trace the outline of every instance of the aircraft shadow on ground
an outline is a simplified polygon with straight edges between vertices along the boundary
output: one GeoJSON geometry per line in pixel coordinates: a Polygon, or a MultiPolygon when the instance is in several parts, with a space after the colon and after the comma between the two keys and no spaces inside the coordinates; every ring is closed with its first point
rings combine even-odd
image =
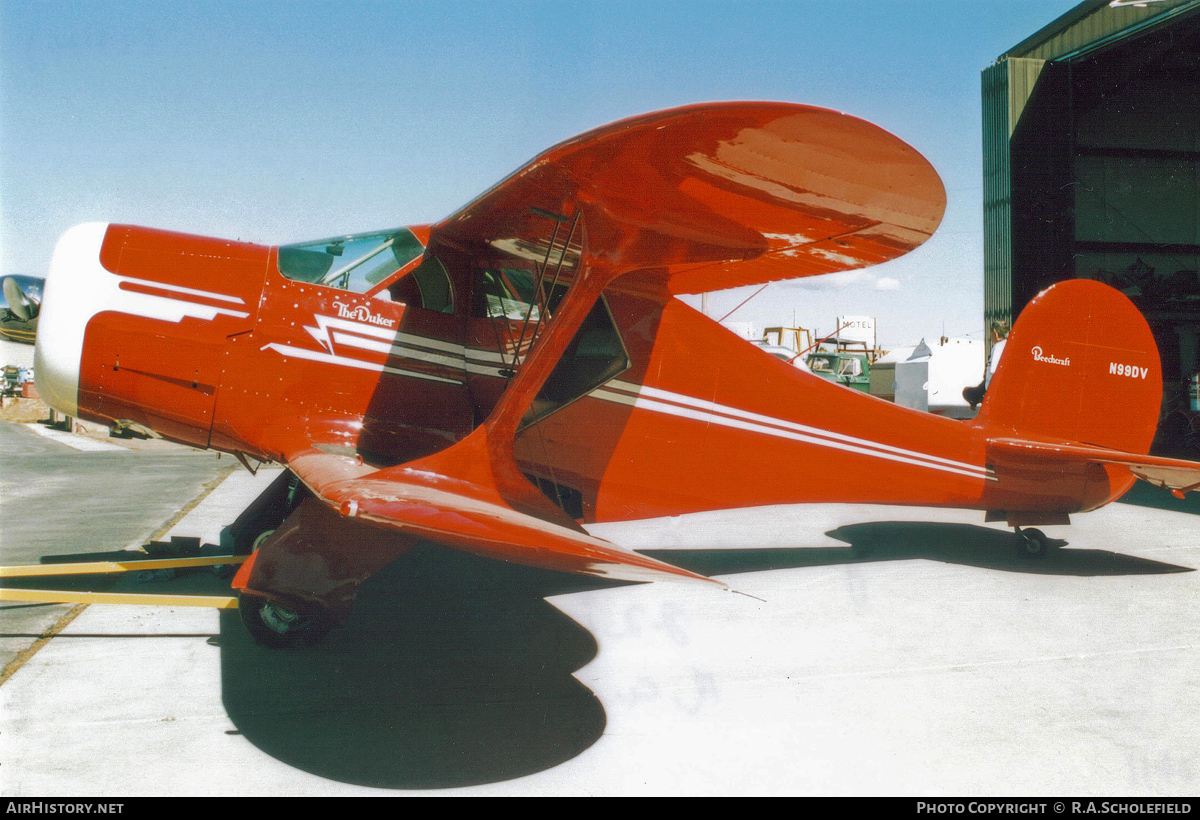
{"type": "MultiPolygon", "coordinates": [[[[572,676],[597,655],[597,641],[588,631],[545,600],[547,596],[621,585],[613,582],[515,566],[423,544],[370,580],[361,593],[350,622],[314,648],[270,651],[253,643],[235,612],[222,612],[220,634],[224,706],[239,732],[257,747],[288,765],[326,778],[360,785],[398,789],[440,789],[504,781],[552,768],[588,749],[602,735],[607,719],[599,698],[572,676]]],[[[967,525],[913,522],[879,522],[844,526],[827,533],[850,546],[827,548],[645,551],[702,574],[720,575],[865,562],[922,558],[999,570],[1079,576],[1155,574],[1192,571],[1188,568],[1096,549],[1063,549],[1038,560],[1017,556],[1011,532],[967,525]]]]}
{"type": "Polygon", "coordinates": [[[222,612],[220,636],[224,706],[238,730],[259,749],[296,768],[334,780],[383,788],[428,789],[459,787],[511,779],[555,767],[590,747],[602,735],[607,717],[597,697],[571,675],[595,657],[598,645],[590,633],[543,599],[548,595],[613,585],[598,580],[524,568],[422,544],[365,584],[349,623],[315,647],[299,650],[269,650],[252,643],[236,612],[222,612]]]}
{"type": "MultiPolygon", "coordinates": [[[[849,547],[718,550],[645,550],[647,554],[705,575],[718,575],[779,569],[811,567],[875,561],[925,559],[1011,572],[1079,576],[1143,575],[1194,571],[1189,568],[1099,549],[1053,549],[1043,558],[1030,558],[1018,554],[1014,535],[1009,531],[964,524],[887,521],[845,525],[825,534],[847,543],[849,547]]],[[[1060,540],[1055,542],[1060,548],[1068,543],[1060,540]]]]}

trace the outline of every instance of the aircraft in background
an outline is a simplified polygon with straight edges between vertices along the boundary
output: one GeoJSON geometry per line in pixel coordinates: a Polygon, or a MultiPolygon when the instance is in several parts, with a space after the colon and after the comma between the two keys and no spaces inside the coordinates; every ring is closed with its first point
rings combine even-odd
{"type": "Polygon", "coordinates": [[[259,641],[277,646],[310,643],[347,616],[361,583],[422,539],[526,565],[633,580],[676,579],[721,583],[588,534],[587,524],[805,501],[969,507],[1016,527],[1019,550],[1044,554],[1050,539],[1028,526],[1068,523],[1069,515],[1111,503],[1140,478],[1180,493],[1200,487],[1200,465],[1147,456],[1159,413],[1162,372],[1147,323],[1123,294],[1093,281],[1066,281],[1042,293],[1024,309],[977,419],[965,423],[903,408],[821,379],[741,340],[675,296],[860,268],[902,256],[931,236],[942,218],[946,194],[937,173],[915,149],[870,123],[837,112],[795,104],[739,102],[697,105],[635,117],[565,140],[439,223],[270,247],[122,225],[91,223],[74,227],[59,240],[47,281],[36,358],[38,389],[47,403],[66,414],[105,423],[137,423],[181,443],[233,453],[244,462],[283,463],[305,487],[258,537],[235,579],[243,620],[259,641]],[[1105,347],[1090,338],[1102,326],[1105,347]]]}
{"type": "Polygon", "coordinates": [[[27,344],[35,344],[44,280],[36,277],[13,275],[2,277],[2,286],[6,307],[0,310],[0,336],[6,339],[27,344]]]}

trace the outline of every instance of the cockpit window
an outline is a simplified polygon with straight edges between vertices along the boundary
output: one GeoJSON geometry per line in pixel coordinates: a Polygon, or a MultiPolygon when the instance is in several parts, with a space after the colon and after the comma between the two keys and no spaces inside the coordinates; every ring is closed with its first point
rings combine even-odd
{"type": "Polygon", "coordinates": [[[386,293],[392,300],[443,313],[454,313],[453,289],[446,269],[442,262],[433,254],[427,253],[415,269],[395,282],[379,295],[386,293]]]}
{"type": "MultiPolygon", "coordinates": [[[[474,299],[471,314],[480,318],[502,318],[522,322],[528,316],[530,322],[539,322],[540,312],[539,303],[544,301],[535,294],[538,282],[535,272],[527,269],[504,267],[477,271],[474,291],[474,299]]],[[[552,314],[567,291],[566,284],[543,281],[541,287],[545,290],[551,290],[548,308],[552,314]]]]}
{"type": "Polygon", "coordinates": [[[418,257],[425,249],[414,234],[406,228],[352,235],[296,244],[281,246],[278,253],[278,267],[281,274],[289,279],[328,286],[360,293],[364,293],[418,257]]]}

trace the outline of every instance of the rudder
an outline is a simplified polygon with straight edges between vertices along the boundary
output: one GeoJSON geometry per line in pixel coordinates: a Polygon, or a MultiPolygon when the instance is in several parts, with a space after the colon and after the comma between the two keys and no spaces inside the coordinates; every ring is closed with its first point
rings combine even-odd
{"type": "Polygon", "coordinates": [[[1128,298],[1115,289],[1093,280],[1070,280],[1053,285],[1033,299],[1017,318],[976,421],[991,434],[1033,436],[1147,454],[1156,430],[1160,409],[1162,389],[1161,365],[1157,346],[1146,320],[1128,298]]]}

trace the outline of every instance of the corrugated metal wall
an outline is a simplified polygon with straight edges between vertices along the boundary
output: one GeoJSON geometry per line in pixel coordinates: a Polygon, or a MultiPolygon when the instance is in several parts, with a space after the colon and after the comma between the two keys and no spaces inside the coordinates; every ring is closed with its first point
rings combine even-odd
{"type": "Polygon", "coordinates": [[[1027,102],[1030,98],[1045,64],[1045,60],[1026,58],[1008,58],[1000,61],[984,70],[982,76],[983,157],[985,329],[997,320],[1011,325],[1013,318],[1012,281],[1012,174],[1010,140],[1027,102]]]}
{"type": "Polygon", "coordinates": [[[1012,187],[1013,167],[1010,140],[1048,60],[1074,56],[1158,25],[1166,25],[1200,11],[1200,0],[1152,0],[1142,7],[1126,1],[1114,4],[1109,0],[1088,0],[1014,48],[982,72],[985,328],[997,321],[1013,322],[1013,228],[1012,187]]]}
{"type": "Polygon", "coordinates": [[[985,330],[996,320],[1011,321],[1011,293],[1012,275],[1011,252],[1011,182],[1009,144],[1008,67],[1006,60],[984,69],[982,77],[984,264],[984,291],[985,330]]]}
{"type": "Polygon", "coordinates": [[[1129,0],[1115,4],[1108,2],[1092,3],[1093,7],[1083,16],[1062,30],[1039,40],[1024,43],[1008,52],[1008,56],[1016,56],[1051,60],[1088,50],[1115,36],[1126,34],[1157,18],[1179,13],[1197,5],[1197,0],[1150,0],[1144,5],[1136,5],[1129,0]]]}

